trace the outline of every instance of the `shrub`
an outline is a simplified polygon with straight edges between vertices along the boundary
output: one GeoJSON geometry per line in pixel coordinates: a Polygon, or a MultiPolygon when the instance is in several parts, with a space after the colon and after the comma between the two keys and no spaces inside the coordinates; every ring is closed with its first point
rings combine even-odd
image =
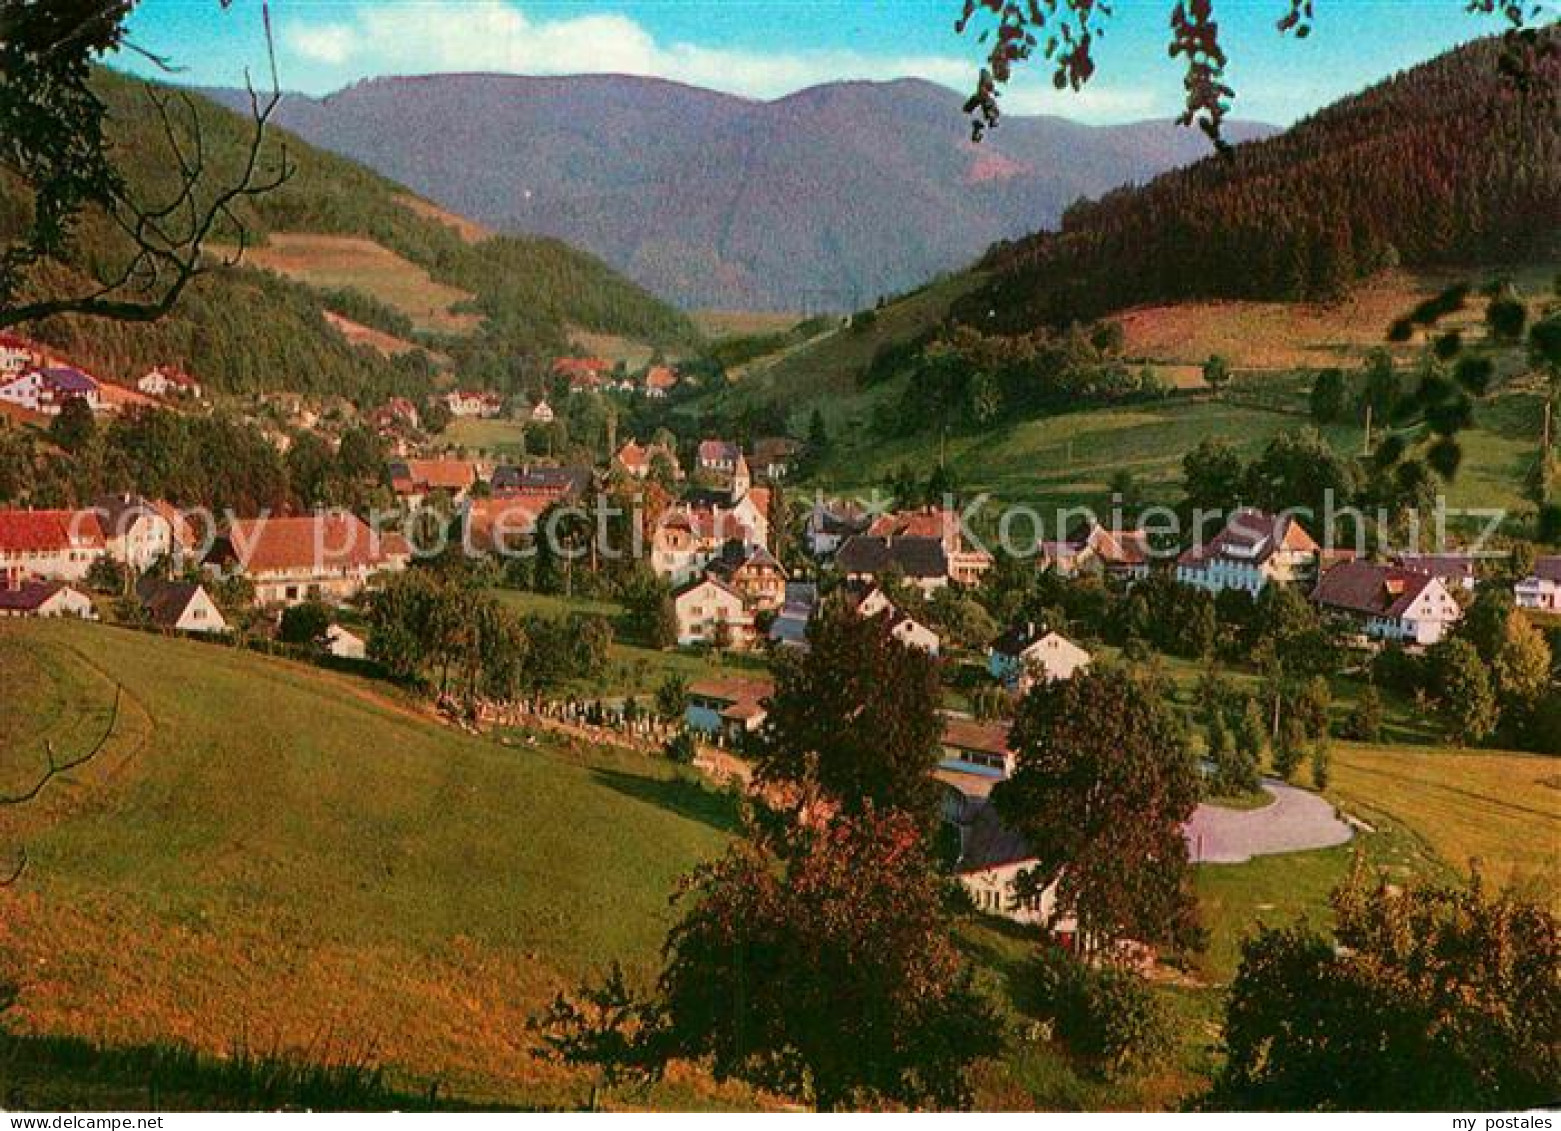
{"type": "Polygon", "coordinates": [[[668,759],[679,764],[688,765],[694,762],[697,752],[697,745],[693,736],[689,731],[683,730],[668,740],[664,747],[664,752],[668,759]]]}
{"type": "Polygon", "coordinates": [[[1075,1056],[1106,1077],[1116,1077],[1142,1070],[1171,1051],[1174,1043],[1171,1022],[1164,1006],[1143,979],[1132,971],[1114,967],[1090,967],[1062,949],[1050,948],[1042,951],[1036,965],[1042,1012],[1056,1034],[1075,1056]]]}

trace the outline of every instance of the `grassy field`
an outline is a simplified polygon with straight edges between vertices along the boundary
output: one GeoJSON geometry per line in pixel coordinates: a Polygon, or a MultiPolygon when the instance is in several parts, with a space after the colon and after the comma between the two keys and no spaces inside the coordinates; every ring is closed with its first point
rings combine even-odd
{"type": "Polygon", "coordinates": [[[521,421],[499,418],[485,419],[462,417],[451,421],[440,437],[446,444],[463,448],[472,453],[483,452],[494,455],[519,458],[527,453],[526,427],[521,421]]]}
{"type": "Polygon", "coordinates": [[[713,341],[731,337],[764,335],[782,333],[790,329],[804,318],[798,313],[783,312],[708,310],[690,311],[690,317],[703,335],[713,341]]]}
{"type": "Polygon", "coordinates": [[[667,896],[680,873],[718,850],[733,813],[727,801],[661,763],[555,743],[509,749],[438,726],[359,681],[227,649],[92,626],[14,622],[0,626],[0,664],[9,685],[0,764],[6,782],[26,780],[38,766],[46,736],[64,759],[101,735],[116,683],[125,696],[113,740],[96,761],[51,786],[40,805],[6,813],[6,845],[25,844],[32,861],[23,883],[0,893],[0,946],[21,973],[22,995],[7,1023],[24,1031],[70,1033],[116,1043],[178,1038],[220,1053],[242,1038],[258,1048],[369,1049],[398,1077],[421,1085],[436,1077],[463,1095],[571,1103],[581,1095],[575,1081],[530,1059],[526,1020],[558,987],[615,956],[638,968],[652,962],[668,921],[667,896]]]}
{"type": "MultiPolygon", "coordinates": [[[[472,331],[481,319],[476,315],[455,313],[450,307],[474,296],[432,279],[425,270],[371,240],[359,237],[313,234],[274,233],[264,245],[247,248],[243,261],[324,290],[348,288],[360,291],[406,314],[419,330],[459,334],[472,331]]],[[[213,247],[220,254],[224,249],[213,247]]]]}

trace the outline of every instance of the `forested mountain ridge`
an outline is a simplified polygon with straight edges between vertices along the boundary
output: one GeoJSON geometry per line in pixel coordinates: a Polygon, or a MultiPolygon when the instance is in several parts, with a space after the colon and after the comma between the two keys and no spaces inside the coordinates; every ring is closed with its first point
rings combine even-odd
{"type": "MultiPolygon", "coordinates": [[[[305,233],[359,238],[409,261],[439,284],[471,295],[462,305],[475,327],[468,334],[419,337],[420,343],[453,360],[461,379],[503,387],[515,385],[547,356],[568,349],[570,327],[619,335],[662,347],[696,346],[701,337],[686,317],[619,276],[599,260],[553,239],[498,236],[473,242],[450,224],[417,208],[409,190],[345,158],[325,153],[276,128],[268,140],[266,160],[275,162],[284,147],[295,172],[282,187],[234,207],[248,243],[262,246],[271,235],[305,233]]],[[[133,325],[85,319],[59,319],[23,329],[111,377],[132,378],[152,364],[176,360],[214,389],[238,392],[277,389],[355,396],[425,389],[433,366],[427,354],[415,353],[392,360],[348,343],[324,318],[329,309],[359,320],[372,317],[394,333],[409,334],[390,311],[358,294],[343,296],[241,265],[196,279],[172,314],[153,325],[133,325]]],[[[175,184],[176,167],[155,107],[140,83],[103,70],[96,83],[111,112],[110,137],[128,181],[146,201],[167,198],[175,184]]],[[[190,115],[196,116],[212,187],[230,182],[244,153],[249,121],[201,96],[183,91],[169,109],[183,137],[194,137],[190,115]]],[[[82,227],[74,267],[110,263],[122,252],[112,228],[100,218],[82,227]]],[[[19,195],[0,179],[0,232],[19,224],[26,208],[19,195]]],[[[219,238],[231,246],[239,232],[230,226],[219,238]]],[[[72,285],[62,268],[50,284],[72,285]]]]}
{"type": "MultiPolygon", "coordinates": [[[[503,231],[548,233],[591,250],[652,291],[687,306],[792,310],[853,310],[967,264],[994,241],[1053,224],[1072,201],[1196,160],[1208,151],[1208,139],[1165,120],[1096,127],[1054,117],[1011,116],[982,145],[973,145],[957,93],[921,80],[828,83],[766,103],[655,79],[616,75],[545,78],[484,73],[369,79],[321,99],[288,95],[279,120],[314,143],[355,158],[453,210],[503,231]]],[[[1271,127],[1232,122],[1232,138],[1267,135],[1271,127]]],[[[238,93],[215,91],[213,96],[237,105],[238,93]]]]}
{"type": "Polygon", "coordinates": [[[1326,108],[1276,137],[1237,146],[1230,152],[1068,209],[1060,230],[993,247],[981,264],[992,280],[962,308],[989,329],[1017,331],[1039,324],[1088,319],[1131,305],[1192,299],[1329,299],[1356,280],[1386,266],[1429,267],[1540,261],[1556,253],[1561,233],[1561,53],[1539,54],[1522,90],[1502,72],[1500,39],[1468,44],[1326,108]]]}

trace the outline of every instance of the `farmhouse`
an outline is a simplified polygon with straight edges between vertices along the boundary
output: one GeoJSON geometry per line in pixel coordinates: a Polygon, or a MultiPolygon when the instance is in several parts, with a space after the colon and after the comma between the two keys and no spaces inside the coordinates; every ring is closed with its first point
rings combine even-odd
{"type": "Polygon", "coordinates": [[[1439,554],[1400,554],[1395,557],[1395,563],[1405,568],[1430,575],[1440,579],[1448,589],[1460,589],[1467,593],[1474,593],[1479,575],[1478,565],[1480,558],[1471,553],[1443,553],[1439,554]]]}
{"type": "Polygon", "coordinates": [[[742,650],[754,643],[754,619],[741,593],[715,577],[707,576],[691,582],[674,595],[673,601],[677,626],[677,641],[680,646],[712,645],[742,650]]]}
{"type": "Polygon", "coordinates": [[[529,543],[534,535],[540,518],[554,502],[553,496],[547,493],[516,491],[484,498],[469,498],[464,509],[464,546],[474,552],[512,552],[529,543]]]}
{"type": "Polygon", "coordinates": [[[40,618],[73,617],[84,619],[96,619],[96,613],[91,599],[77,588],[62,582],[26,581],[14,575],[0,574],[0,617],[36,617],[40,618]]]}
{"type": "Polygon", "coordinates": [[[1027,623],[1011,628],[998,637],[989,648],[988,669],[992,677],[1012,690],[1025,691],[1038,679],[1048,682],[1072,679],[1076,672],[1090,663],[1090,654],[1058,633],[1032,623],[1027,623]]]}
{"type": "Polygon", "coordinates": [[[1359,624],[1366,635],[1374,639],[1426,646],[1439,642],[1462,616],[1462,607],[1439,577],[1400,566],[1382,565],[1364,561],[1351,561],[1338,564],[1324,574],[1312,596],[1321,608],[1341,614],[1359,624]]]}
{"type": "Polygon", "coordinates": [[[950,580],[949,560],[941,538],[921,536],[876,536],[868,534],[850,537],[841,544],[836,554],[836,564],[841,573],[850,581],[871,581],[889,573],[897,573],[908,583],[930,593],[948,585],[950,580]]]}
{"type": "Polygon", "coordinates": [[[143,577],[136,585],[137,598],[150,623],[165,630],[206,634],[220,634],[229,630],[225,619],[205,588],[198,583],[167,581],[143,577]]]}
{"type": "Polygon", "coordinates": [[[552,502],[578,500],[595,480],[591,468],[582,466],[559,466],[525,465],[520,467],[504,466],[494,469],[489,483],[495,493],[518,493],[545,496],[552,502]]]}
{"type": "Polygon", "coordinates": [[[672,480],[681,480],[684,476],[675,453],[665,445],[655,444],[642,445],[631,439],[620,447],[614,457],[614,465],[624,473],[636,479],[647,479],[660,465],[672,480]]]}
{"type": "Polygon", "coordinates": [[[99,519],[90,511],[56,510],[0,510],[0,576],[66,581],[82,581],[95,562],[105,555],[105,542],[99,519]]]}
{"type": "Polygon", "coordinates": [[[28,369],[0,385],[0,399],[45,416],[58,416],[66,402],[76,398],[84,401],[95,414],[104,411],[102,388],[96,380],[78,369],[68,366],[28,369]]]}
{"type": "Polygon", "coordinates": [[[685,721],[689,728],[737,744],[759,730],[768,715],[764,703],[774,694],[773,684],[766,679],[714,678],[695,682],[689,687],[685,721]]]}
{"type": "Polygon", "coordinates": [[[947,562],[947,579],[958,584],[976,584],[992,565],[992,558],[986,551],[967,546],[959,515],[950,508],[925,507],[918,510],[881,515],[871,523],[867,531],[868,536],[896,540],[907,538],[935,538],[941,542],[947,562]]]}
{"type": "Polygon", "coordinates": [[[1296,520],[1286,515],[1274,516],[1251,508],[1237,511],[1218,535],[1207,543],[1190,548],[1177,559],[1176,577],[1179,582],[1217,593],[1226,589],[1240,589],[1255,595],[1270,583],[1293,583],[1307,580],[1314,574],[1319,554],[1318,544],[1296,520]]]}
{"type": "Polygon", "coordinates": [[[1550,612],[1561,612],[1561,554],[1538,558],[1528,576],[1515,585],[1515,603],[1521,608],[1550,612]]]}
{"type": "Polygon", "coordinates": [[[445,492],[454,502],[464,499],[480,478],[478,466],[473,461],[456,459],[415,459],[392,462],[389,466],[392,489],[411,508],[421,507],[434,492],[445,492]]]}
{"type": "Polygon", "coordinates": [[[741,448],[736,443],[714,439],[707,439],[700,442],[697,451],[697,466],[700,471],[719,476],[730,476],[736,473],[739,463],[745,463],[741,448]]]}
{"type": "Polygon", "coordinates": [[[199,400],[202,395],[202,388],[196,380],[179,368],[171,366],[158,366],[150,370],[137,381],[136,387],[138,391],[150,397],[163,398],[181,397],[199,400]]]}
{"type": "Polygon", "coordinates": [[[353,514],[340,511],[329,511],[301,517],[274,517],[233,521],[228,533],[218,539],[205,561],[206,569],[220,574],[243,576],[254,585],[256,603],[262,606],[298,604],[311,599],[342,602],[359,595],[372,575],[384,566],[385,559],[378,535],[353,514]]]}
{"type": "Polygon", "coordinates": [[[1140,529],[1128,530],[1110,530],[1095,521],[1074,537],[1056,542],[1043,542],[1040,547],[1042,564],[1055,570],[1062,577],[1074,577],[1082,575],[1103,576],[1129,582],[1141,580],[1148,576],[1152,559],[1152,552],[1147,532],[1140,529]]]}

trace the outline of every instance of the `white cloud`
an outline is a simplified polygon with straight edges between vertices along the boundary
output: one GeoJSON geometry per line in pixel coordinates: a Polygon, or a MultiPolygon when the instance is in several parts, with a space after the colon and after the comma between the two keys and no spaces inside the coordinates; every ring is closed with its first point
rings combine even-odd
{"type": "Polygon", "coordinates": [[[457,5],[425,3],[359,4],[345,22],[318,23],[296,20],[284,25],[281,42],[309,62],[328,66],[342,80],[371,74],[489,71],[536,75],[619,73],[658,77],[760,98],[775,98],[818,83],[844,79],[923,78],[962,89],[972,79],[974,65],[970,59],[935,55],[878,56],[847,50],[764,52],[657,41],[641,24],[621,14],[598,14],[534,19],[508,0],[471,0],[457,5]]]}

